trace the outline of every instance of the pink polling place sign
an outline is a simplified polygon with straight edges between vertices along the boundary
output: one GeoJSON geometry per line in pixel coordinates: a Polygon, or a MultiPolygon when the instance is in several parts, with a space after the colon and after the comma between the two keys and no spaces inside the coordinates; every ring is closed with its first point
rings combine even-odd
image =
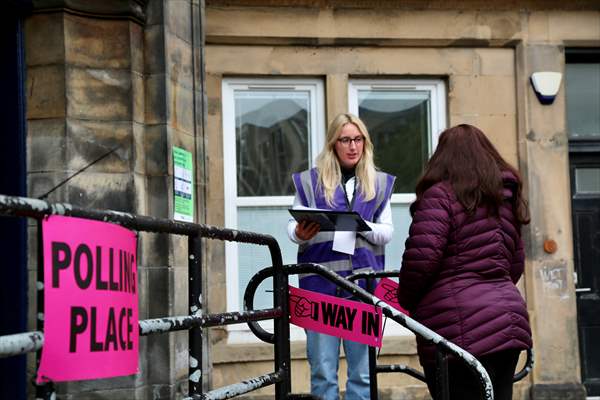
{"type": "Polygon", "coordinates": [[[409,312],[400,306],[398,296],[398,289],[399,285],[394,281],[388,278],[382,278],[376,288],[375,287],[374,295],[396,309],[409,316],[409,312]]]}
{"type": "Polygon", "coordinates": [[[290,286],[290,322],[300,327],[358,342],[375,347],[382,347],[382,314],[381,309],[375,306],[297,288],[290,286]]]}
{"type": "Polygon", "coordinates": [[[44,344],[37,379],[38,383],[46,381],[63,381],[106,378],[138,373],[138,298],[136,250],[137,240],[135,233],[115,224],[61,216],[50,216],[42,222],[44,274],[44,344]]]}

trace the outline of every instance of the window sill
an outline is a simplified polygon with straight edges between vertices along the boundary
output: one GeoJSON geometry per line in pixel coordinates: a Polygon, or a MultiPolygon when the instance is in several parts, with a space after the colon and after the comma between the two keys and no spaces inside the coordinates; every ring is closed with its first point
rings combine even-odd
{"type": "MultiPolygon", "coordinates": [[[[212,358],[214,364],[222,364],[244,362],[253,362],[274,360],[274,346],[266,343],[260,343],[228,344],[223,341],[212,346],[212,358]]],[[[384,338],[382,349],[380,355],[385,356],[411,356],[416,355],[416,342],[413,335],[384,338]]],[[[290,343],[291,360],[300,360],[306,358],[305,342],[294,341],[290,343]]]]}

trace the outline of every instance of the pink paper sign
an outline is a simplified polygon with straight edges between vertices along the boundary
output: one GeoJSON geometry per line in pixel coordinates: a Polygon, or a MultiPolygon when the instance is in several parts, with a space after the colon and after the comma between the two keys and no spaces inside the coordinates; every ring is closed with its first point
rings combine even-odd
{"type": "Polygon", "coordinates": [[[399,285],[394,281],[388,278],[382,278],[379,283],[374,292],[375,296],[384,301],[389,305],[395,308],[405,314],[409,316],[409,312],[400,306],[398,296],[398,289],[399,285]]]}
{"type": "Polygon", "coordinates": [[[138,297],[136,252],[137,240],[135,233],[115,224],[61,216],[50,216],[42,223],[44,271],[44,344],[36,382],[96,379],[134,374],[138,372],[138,297]]]}
{"type": "Polygon", "coordinates": [[[290,286],[290,323],[304,328],[380,348],[382,344],[382,316],[381,309],[375,306],[297,288],[290,286]]]}

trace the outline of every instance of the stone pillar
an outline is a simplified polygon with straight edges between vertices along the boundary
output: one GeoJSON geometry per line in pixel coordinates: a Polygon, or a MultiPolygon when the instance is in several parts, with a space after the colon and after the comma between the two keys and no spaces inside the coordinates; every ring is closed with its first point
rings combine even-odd
{"type": "MultiPolygon", "coordinates": [[[[126,211],[163,218],[173,218],[172,146],[182,147],[194,154],[197,204],[204,204],[203,77],[203,37],[201,28],[204,4],[197,0],[110,0],[104,1],[40,0],[35,2],[35,13],[27,21],[26,34],[28,115],[28,144],[29,196],[36,197],[45,195],[49,201],[63,201],[85,207],[126,211]]],[[[140,374],[131,377],[58,385],[58,393],[84,398],[84,393],[93,392],[94,398],[140,398],[171,399],[187,392],[188,349],[186,331],[173,334],[152,336],[140,339],[140,374]]],[[[170,235],[141,233],[138,256],[141,319],[188,314],[187,239],[170,235]]],[[[35,257],[30,251],[30,281],[35,282],[35,257]]],[[[205,207],[197,206],[196,221],[205,221],[205,207]]],[[[209,369],[207,340],[204,350],[204,369],[209,369]]],[[[33,230],[30,243],[35,243],[33,230]]]]}
{"type": "MultiPolygon", "coordinates": [[[[173,175],[172,147],[176,146],[192,152],[196,167],[194,173],[197,205],[195,212],[196,222],[205,222],[204,191],[204,150],[202,110],[204,106],[203,93],[202,45],[201,24],[204,3],[197,0],[151,0],[148,5],[148,15],[145,32],[146,103],[145,108],[146,136],[145,147],[148,187],[148,200],[149,214],[160,218],[173,218],[173,175]]],[[[188,272],[187,237],[153,235],[147,243],[150,254],[157,246],[165,250],[149,261],[148,278],[150,296],[148,306],[150,318],[171,315],[186,315],[192,313],[188,306],[188,272]],[[153,295],[168,292],[168,297],[153,295]]],[[[188,391],[188,348],[187,331],[174,334],[148,337],[149,355],[148,379],[151,385],[154,398],[170,399],[188,391]]],[[[203,351],[205,363],[203,367],[207,372],[208,348],[206,339],[203,351]]],[[[203,376],[203,383],[208,383],[208,376],[203,376]]]]}
{"type": "Polygon", "coordinates": [[[519,117],[519,152],[520,164],[529,198],[532,223],[523,229],[527,239],[526,291],[532,329],[535,363],[532,375],[531,399],[585,399],[585,390],[581,384],[578,348],[577,323],[570,207],[569,186],[568,145],[566,125],[564,84],[553,105],[540,105],[528,80],[532,73],[538,71],[552,71],[563,72],[564,54],[560,46],[547,44],[518,45],[517,51],[518,93],[519,109],[524,111],[519,117]],[[557,251],[551,254],[544,251],[544,243],[547,239],[557,242],[557,251]]]}
{"type": "MultiPolygon", "coordinates": [[[[26,21],[28,155],[28,192],[30,197],[40,197],[87,207],[117,210],[163,218],[173,218],[172,145],[192,151],[197,167],[195,171],[198,205],[204,201],[203,154],[203,106],[201,17],[204,4],[196,0],[36,0],[33,13],[26,21]]],[[[140,339],[140,374],[128,377],[57,385],[58,393],[69,398],[138,398],[171,399],[187,392],[188,347],[186,331],[174,334],[152,336],[140,339]]],[[[139,242],[138,275],[140,319],[188,314],[187,283],[187,239],[173,236],[141,233],[139,242]]],[[[35,227],[31,228],[30,240],[30,282],[35,282],[35,227]]],[[[205,221],[198,211],[205,207],[196,207],[196,221],[205,221]]],[[[36,314],[33,300],[30,315],[36,314]]],[[[29,299],[36,298],[32,288],[29,299]]],[[[36,325],[30,317],[30,328],[36,325]]]]}
{"type": "Polygon", "coordinates": [[[29,195],[33,197],[45,196],[48,200],[60,200],[87,207],[98,207],[129,211],[136,211],[142,208],[143,198],[136,196],[135,173],[140,172],[143,165],[134,153],[134,132],[143,122],[143,114],[134,98],[143,99],[141,52],[141,28],[137,23],[124,20],[103,20],[79,16],[63,12],[37,14],[27,19],[26,27],[27,89],[27,108],[29,156],[29,195]],[[72,176],[67,184],[60,185],[62,181],[72,176]]]}

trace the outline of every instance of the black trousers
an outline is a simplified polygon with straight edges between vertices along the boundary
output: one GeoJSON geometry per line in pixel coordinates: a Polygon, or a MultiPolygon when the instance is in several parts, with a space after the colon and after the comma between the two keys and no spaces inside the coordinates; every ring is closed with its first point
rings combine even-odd
{"type": "MultiPolygon", "coordinates": [[[[513,378],[518,360],[520,351],[518,350],[507,350],[484,356],[478,358],[488,373],[492,382],[495,400],[512,400],[513,378]]],[[[478,400],[482,398],[481,386],[478,377],[462,362],[449,358],[448,365],[450,396],[450,400],[478,400]]],[[[424,367],[428,387],[433,399],[436,400],[435,393],[435,365],[428,365],[424,367]]]]}

